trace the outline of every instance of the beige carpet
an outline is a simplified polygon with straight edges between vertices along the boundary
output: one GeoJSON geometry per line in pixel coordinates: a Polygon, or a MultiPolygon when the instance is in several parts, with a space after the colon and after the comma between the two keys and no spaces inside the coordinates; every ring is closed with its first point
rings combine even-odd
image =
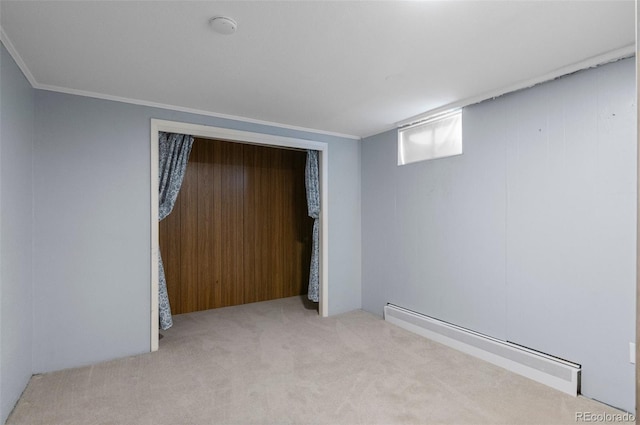
{"type": "Polygon", "coordinates": [[[33,377],[7,424],[87,425],[96,424],[202,425],[207,424],[576,424],[576,412],[608,413],[617,414],[621,412],[582,397],[574,398],[391,325],[368,313],[357,311],[325,319],[319,318],[316,312],[305,308],[300,297],[279,300],[176,316],[174,328],[165,332],[158,352],[33,377]]]}

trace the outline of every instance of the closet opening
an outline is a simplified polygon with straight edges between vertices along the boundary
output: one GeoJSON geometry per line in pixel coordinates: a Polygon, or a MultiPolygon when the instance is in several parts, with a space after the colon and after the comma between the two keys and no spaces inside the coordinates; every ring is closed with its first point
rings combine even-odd
{"type": "Polygon", "coordinates": [[[173,315],[303,295],[308,292],[313,224],[314,220],[308,215],[305,184],[306,150],[254,145],[202,138],[194,138],[186,172],[172,213],[159,223],[159,242],[166,279],[168,297],[173,315]]]}
{"type": "Polygon", "coordinates": [[[167,290],[173,314],[177,314],[305,294],[308,283],[313,220],[307,216],[304,172],[307,150],[318,150],[319,162],[321,211],[320,216],[320,244],[319,315],[328,316],[327,265],[327,192],[328,170],[326,158],[328,147],[326,143],[190,124],[151,119],[151,352],[158,349],[159,330],[158,321],[158,250],[161,245],[167,280],[167,290]],[[185,176],[173,212],[158,224],[158,132],[187,134],[195,137],[185,176]]]}

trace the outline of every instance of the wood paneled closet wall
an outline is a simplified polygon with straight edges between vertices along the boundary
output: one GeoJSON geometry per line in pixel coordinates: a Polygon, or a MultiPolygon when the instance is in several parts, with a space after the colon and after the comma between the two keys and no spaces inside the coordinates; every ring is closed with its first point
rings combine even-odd
{"type": "Polygon", "coordinates": [[[206,139],[195,139],[181,190],[172,213],[159,224],[160,247],[164,264],[169,298],[173,314],[177,314],[304,294],[307,292],[313,219],[308,218],[304,176],[306,152],[206,139]]]}

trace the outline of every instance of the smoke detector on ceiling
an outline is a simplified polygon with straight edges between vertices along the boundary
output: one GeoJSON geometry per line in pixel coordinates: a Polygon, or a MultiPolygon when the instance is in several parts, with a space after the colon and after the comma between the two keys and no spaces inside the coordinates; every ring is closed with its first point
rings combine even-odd
{"type": "Polygon", "coordinates": [[[237,22],[233,19],[228,17],[222,16],[217,16],[210,19],[209,23],[213,30],[221,34],[228,35],[235,33],[237,26],[237,22]]]}

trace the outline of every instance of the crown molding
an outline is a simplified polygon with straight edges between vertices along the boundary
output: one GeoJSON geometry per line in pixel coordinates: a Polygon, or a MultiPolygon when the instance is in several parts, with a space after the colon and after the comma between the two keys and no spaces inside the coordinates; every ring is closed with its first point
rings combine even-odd
{"type": "Polygon", "coordinates": [[[0,25],[0,40],[7,50],[22,72],[25,77],[34,88],[38,88],[38,83],[35,78],[18,52],[6,33],[0,25]]]}

